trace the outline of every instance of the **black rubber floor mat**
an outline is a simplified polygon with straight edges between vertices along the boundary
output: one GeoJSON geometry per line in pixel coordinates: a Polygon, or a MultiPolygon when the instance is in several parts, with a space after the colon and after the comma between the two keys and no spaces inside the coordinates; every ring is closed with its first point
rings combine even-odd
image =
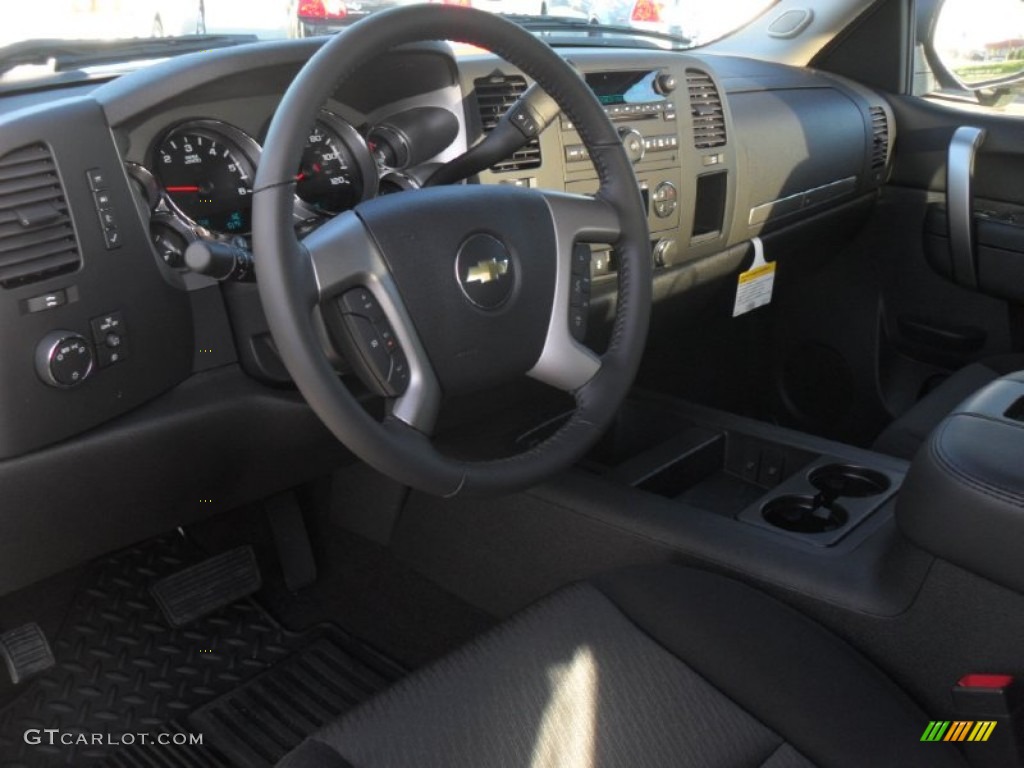
{"type": "MultiPolygon", "coordinates": [[[[254,601],[238,601],[181,629],[168,625],[149,592],[153,583],[202,559],[202,555],[182,536],[170,535],[112,555],[95,563],[72,603],[62,628],[52,643],[56,666],[26,683],[26,691],[0,713],[0,768],[52,768],[58,766],[160,766],[164,768],[231,766],[233,761],[220,754],[204,735],[202,747],[176,744],[142,747],[137,734],[200,734],[188,714],[235,690],[323,636],[324,629],[296,635],[281,628],[254,601]]],[[[361,647],[340,634],[352,654],[361,653],[361,647]]],[[[369,664],[378,664],[379,658],[366,651],[369,664]]],[[[381,662],[382,678],[392,668],[381,662]]]]}
{"type": "Polygon", "coordinates": [[[315,641],[301,651],[237,689],[221,697],[193,713],[189,719],[193,729],[204,734],[217,749],[238,765],[259,768],[272,766],[307,735],[383,688],[395,677],[384,667],[372,668],[355,658],[337,638],[326,636],[315,641]]]}

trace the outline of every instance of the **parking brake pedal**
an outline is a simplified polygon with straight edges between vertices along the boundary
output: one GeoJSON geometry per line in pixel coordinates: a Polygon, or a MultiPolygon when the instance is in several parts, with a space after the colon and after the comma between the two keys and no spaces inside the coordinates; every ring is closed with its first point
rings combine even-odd
{"type": "Polygon", "coordinates": [[[40,627],[35,623],[29,623],[0,635],[0,654],[3,658],[13,683],[17,684],[38,673],[54,666],[55,662],[50,646],[40,627]]]}
{"type": "Polygon", "coordinates": [[[152,585],[151,593],[170,625],[174,627],[182,627],[229,604],[252,594],[260,589],[262,581],[254,553],[250,546],[242,546],[217,555],[164,578],[152,585]]]}

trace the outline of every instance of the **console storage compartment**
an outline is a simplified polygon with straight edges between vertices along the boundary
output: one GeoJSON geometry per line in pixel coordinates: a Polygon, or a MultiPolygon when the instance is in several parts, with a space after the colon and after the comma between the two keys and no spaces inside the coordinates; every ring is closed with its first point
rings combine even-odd
{"type": "Polygon", "coordinates": [[[587,467],[618,483],[677,501],[683,505],[714,513],[816,547],[833,546],[873,512],[890,501],[902,483],[903,473],[889,465],[869,466],[870,462],[814,451],[787,439],[789,432],[766,425],[755,435],[741,421],[689,418],[678,412],[662,410],[644,401],[630,400],[623,406],[613,427],[590,455],[587,467]]]}
{"type": "Polygon", "coordinates": [[[1024,371],[994,381],[963,403],[934,430],[924,448],[916,455],[897,503],[897,521],[906,535],[925,550],[1015,590],[1024,592],[1024,482],[1020,474],[1024,461],[1024,371]]]}

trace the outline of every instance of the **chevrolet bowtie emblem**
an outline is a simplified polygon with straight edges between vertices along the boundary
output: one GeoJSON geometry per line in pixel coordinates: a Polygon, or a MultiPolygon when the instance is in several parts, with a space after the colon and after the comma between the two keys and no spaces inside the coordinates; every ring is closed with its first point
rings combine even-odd
{"type": "Polygon", "coordinates": [[[479,282],[477,283],[485,284],[498,279],[506,274],[509,268],[509,263],[508,259],[503,259],[499,260],[494,258],[481,261],[469,268],[465,282],[470,283],[479,282]]]}

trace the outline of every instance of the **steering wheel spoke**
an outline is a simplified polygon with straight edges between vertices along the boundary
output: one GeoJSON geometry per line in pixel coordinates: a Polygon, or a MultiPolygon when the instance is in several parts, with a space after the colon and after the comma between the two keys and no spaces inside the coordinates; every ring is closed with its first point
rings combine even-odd
{"type": "Polygon", "coordinates": [[[390,398],[390,415],[427,435],[432,432],[441,401],[440,385],[384,258],[359,218],[351,212],[337,217],[307,236],[302,243],[310,259],[319,302],[332,336],[344,350],[345,356],[371,389],[390,398]]]}
{"type": "Polygon", "coordinates": [[[573,392],[581,388],[595,376],[601,367],[601,359],[574,336],[574,327],[583,322],[589,307],[589,290],[579,290],[579,285],[589,285],[590,271],[589,249],[585,259],[580,258],[579,246],[591,243],[614,243],[621,235],[618,217],[611,205],[593,197],[553,192],[540,192],[549,208],[554,225],[556,241],[556,262],[555,294],[547,334],[541,354],[528,376],[565,391],[573,392]]]}

